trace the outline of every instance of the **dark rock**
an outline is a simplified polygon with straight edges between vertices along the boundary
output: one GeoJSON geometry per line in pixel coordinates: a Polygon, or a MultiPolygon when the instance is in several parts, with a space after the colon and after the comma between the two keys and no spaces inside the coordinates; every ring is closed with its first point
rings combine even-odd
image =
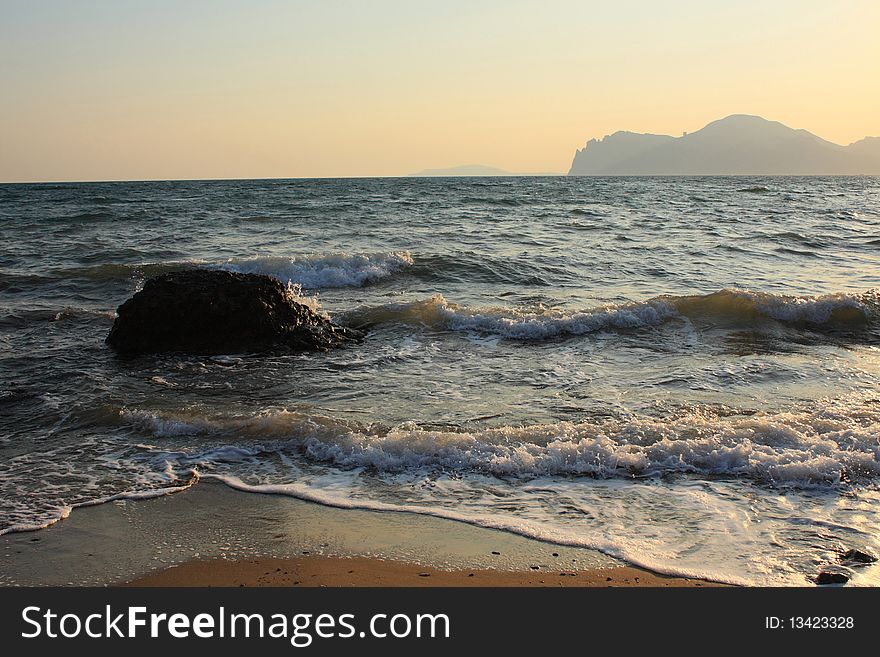
{"type": "Polygon", "coordinates": [[[105,341],[120,353],[131,354],[173,352],[207,355],[262,352],[284,350],[325,350],[361,338],[361,332],[337,326],[305,305],[297,302],[281,282],[268,276],[196,269],[173,272],[148,280],[142,289],[118,308],[117,317],[105,341]]]}
{"type": "Polygon", "coordinates": [[[844,573],[837,571],[820,571],[815,580],[816,585],[844,584],[849,581],[849,576],[844,573]]]}
{"type": "Polygon", "coordinates": [[[862,565],[877,562],[878,558],[874,555],[867,552],[856,549],[848,549],[840,555],[839,559],[842,564],[847,565],[862,565]]]}

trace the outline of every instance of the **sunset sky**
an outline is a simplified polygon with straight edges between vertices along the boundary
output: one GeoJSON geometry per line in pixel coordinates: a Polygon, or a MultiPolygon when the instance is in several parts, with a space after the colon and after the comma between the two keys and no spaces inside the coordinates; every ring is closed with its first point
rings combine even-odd
{"type": "Polygon", "coordinates": [[[664,2],[557,0],[528,1],[508,0],[235,1],[10,1],[0,0],[0,181],[361,176],[403,175],[431,167],[481,163],[517,172],[566,172],[575,150],[588,139],[620,130],[680,134],[732,113],[758,114],[844,145],[880,131],[880,1],[810,1],[664,2]]]}

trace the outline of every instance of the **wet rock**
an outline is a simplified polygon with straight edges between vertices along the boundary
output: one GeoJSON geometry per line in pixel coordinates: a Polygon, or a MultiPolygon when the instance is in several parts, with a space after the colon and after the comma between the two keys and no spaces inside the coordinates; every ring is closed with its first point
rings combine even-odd
{"type": "Polygon", "coordinates": [[[203,355],[266,352],[284,350],[323,350],[340,346],[363,337],[360,332],[337,326],[297,300],[280,281],[268,276],[196,269],[173,272],[148,280],[142,289],[118,308],[117,317],[105,341],[119,352],[125,354],[176,352],[203,355]]]}
{"type": "Polygon", "coordinates": [[[839,560],[843,565],[855,566],[868,564],[877,562],[878,557],[870,553],[856,549],[848,549],[840,555],[839,560]]]}
{"type": "Polygon", "coordinates": [[[849,581],[849,577],[847,574],[837,571],[820,571],[815,580],[816,585],[845,584],[849,581]]]}

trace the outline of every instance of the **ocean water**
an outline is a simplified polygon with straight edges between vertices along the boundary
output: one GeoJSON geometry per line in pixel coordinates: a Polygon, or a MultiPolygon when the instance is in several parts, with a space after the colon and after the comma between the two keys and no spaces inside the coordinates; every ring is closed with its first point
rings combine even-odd
{"type": "MultiPolygon", "coordinates": [[[[170,494],[210,477],[242,490],[279,493],[341,506],[410,511],[462,520],[563,544],[591,547],[659,571],[756,584],[803,584],[847,548],[880,549],[880,178],[578,178],[527,178],[298,180],[0,185],[0,533],[45,527],[84,506],[114,499],[170,494]],[[103,344],[117,308],[152,275],[184,267],[217,268],[274,275],[337,322],[368,330],[363,343],[327,354],[117,357],[103,344]]],[[[880,567],[852,568],[853,584],[880,585],[880,567]]]]}

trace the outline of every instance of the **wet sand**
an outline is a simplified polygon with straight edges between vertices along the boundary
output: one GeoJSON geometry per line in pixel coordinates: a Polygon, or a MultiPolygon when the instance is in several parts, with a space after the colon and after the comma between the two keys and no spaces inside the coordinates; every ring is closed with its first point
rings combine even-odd
{"type": "Polygon", "coordinates": [[[153,499],[120,501],[74,510],[69,517],[44,530],[0,536],[0,585],[59,586],[72,585],[217,586],[708,586],[705,581],[661,576],[590,549],[546,543],[506,532],[418,514],[333,508],[284,496],[246,493],[204,479],[186,491],[153,499]]]}
{"type": "Polygon", "coordinates": [[[416,564],[363,557],[340,558],[317,556],[301,556],[292,558],[269,558],[238,560],[216,560],[192,561],[155,572],[129,582],[127,586],[159,587],[164,586],[182,587],[193,586],[222,587],[683,587],[718,586],[714,583],[693,579],[661,576],[635,567],[618,567],[583,570],[563,570],[535,565],[527,571],[511,571],[484,569],[441,570],[416,564]]]}

